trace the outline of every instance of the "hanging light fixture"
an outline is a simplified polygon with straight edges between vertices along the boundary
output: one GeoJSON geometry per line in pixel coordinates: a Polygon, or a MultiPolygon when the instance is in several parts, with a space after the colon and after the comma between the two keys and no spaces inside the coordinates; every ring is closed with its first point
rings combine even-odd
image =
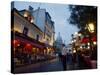
{"type": "Polygon", "coordinates": [[[94,24],[93,23],[89,23],[87,26],[88,29],[90,33],[93,33],[94,31],[94,24]]]}

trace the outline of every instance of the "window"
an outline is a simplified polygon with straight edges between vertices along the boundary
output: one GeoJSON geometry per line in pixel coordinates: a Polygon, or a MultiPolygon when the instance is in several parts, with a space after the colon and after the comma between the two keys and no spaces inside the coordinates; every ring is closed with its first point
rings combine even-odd
{"type": "Polygon", "coordinates": [[[27,35],[28,33],[28,28],[26,27],[24,27],[23,32],[24,35],[27,35]]]}
{"type": "Polygon", "coordinates": [[[39,41],[39,35],[37,35],[36,38],[37,41],[39,41]]]}
{"type": "Polygon", "coordinates": [[[24,17],[28,17],[28,13],[26,11],[24,14],[24,17]]]}

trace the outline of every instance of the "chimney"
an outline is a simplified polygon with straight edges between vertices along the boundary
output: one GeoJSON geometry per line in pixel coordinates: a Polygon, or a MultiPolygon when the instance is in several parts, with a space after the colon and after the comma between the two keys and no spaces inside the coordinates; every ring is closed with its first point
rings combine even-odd
{"type": "Polygon", "coordinates": [[[38,7],[38,10],[40,10],[40,7],[38,7]]]}
{"type": "Polygon", "coordinates": [[[34,8],[31,6],[29,6],[28,10],[32,13],[33,13],[34,8]]]}

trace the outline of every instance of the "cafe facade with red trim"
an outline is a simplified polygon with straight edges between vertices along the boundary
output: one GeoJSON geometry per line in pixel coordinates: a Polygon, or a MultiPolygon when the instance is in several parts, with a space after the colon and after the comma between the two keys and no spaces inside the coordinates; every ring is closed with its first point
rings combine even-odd
{"type": "MultiPolygon", "coordinates": [[[[41,39],[35,39],[33,38],[35,33],[37,33],[43,37],[43,35],[41,34],[43,34],[41,30],[32,22],[32,23],[27,20],[27,18],[26,18],[20,14],[18,10],[17,9],[13,9],[11,15],[12,22],[11,23],[11,32],[12,36],[11,41],[12,51],[14,54],[15,55],[16,54],[16,50],[17,50],[21,53],[23,53],[33,55],[42,55],[43,56],[52,54],[54,51],[53,45],[52,47],[51,45],[44,43],[46,42],[41,41],[41,39]],[[32,34],[31,35],[27,35],[27,31],[29,31],[26,29],[29,28],[33,28],[33,30],[28,29],[31,31],[36,30],[37,32],[32,33],[32,32],[28,34],[32,34]],[[27,23],[26,28],[25,29],[24,27],[25,31],[21,29],[22,25],[24,26],[24,24],[26,24],[27,23]],[[20,24],[19,28],[15,28],[18,27],[19,24],[20,24]],[[17,20],[17,25],[16,23],[17,20]]],[[[32,20],[34,19],[33,17],[32,20]]]]}

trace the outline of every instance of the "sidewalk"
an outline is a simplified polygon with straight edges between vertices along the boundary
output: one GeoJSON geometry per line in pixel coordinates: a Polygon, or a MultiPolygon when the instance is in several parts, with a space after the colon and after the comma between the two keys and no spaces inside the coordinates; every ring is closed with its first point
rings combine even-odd
{"type": "MultiPolygon", "coordinates": [[[[57,58],[43,62],[40,62],[38,63],[25,66],[21,67],[15,69],[15,73],[29,73],[40,72],[44,72],[57,71],[63,71],[63,69],[61,61],[59,61],[59,58],[57,58]]],[[[67,64],[67,70],[65,71],[69,70],[73,70],[77,69],[77,66],[75,65],[76,66],[67,64]]]]}
{"type": "Polygon", "coordinates": [[[24,66],[15,68],[15,71],[13,72],[18,73],[22,73],[35,72],[42,72],[53,71],[57,71],[58,69],[58,71],[62,70],[62,66],[60,62],[58,62],[58,58],[57,58],[50,60],[42,62],[41,62],[34,64],[24,66]]]}
{"type": "Polygon", "coordinates": [[[31,63],[30,64],[28,63],[25,64],[24,62],[24,64],[17,60],[17,63],[15,67],[17,68],[27,66],[40,63],[42,62],[46,62],[51,60],[56,58],[51,58],[53,59],[42,60],[38,60],[34,61],[31,63]]]}

